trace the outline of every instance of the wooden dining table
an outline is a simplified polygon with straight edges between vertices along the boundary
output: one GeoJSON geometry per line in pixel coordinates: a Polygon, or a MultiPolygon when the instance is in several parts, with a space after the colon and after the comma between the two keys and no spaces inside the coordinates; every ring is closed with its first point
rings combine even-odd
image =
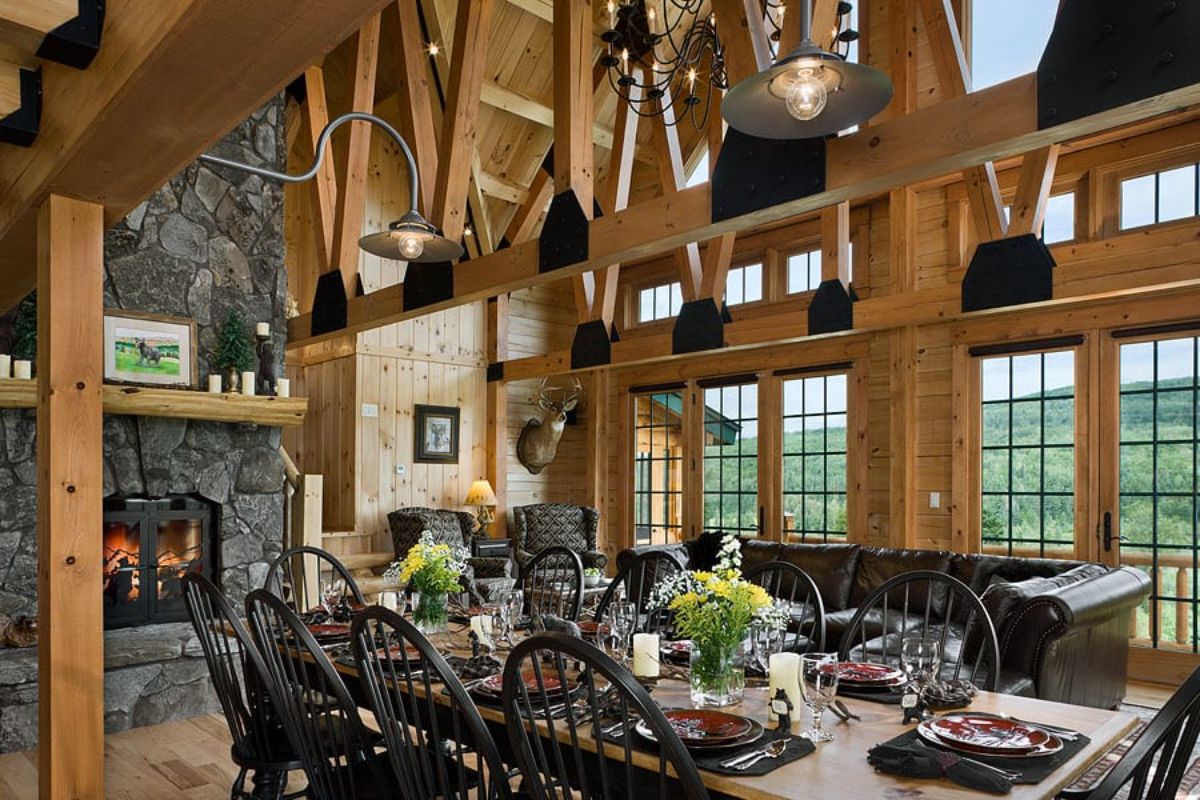
{"type": "MultiPolygon", "coordinates": [[[[699,772],[712,797],[745,800],[791,800],[800,796],[823,800],[900,800],[905,797],[926,800],[978,798],[981,794],[944,779],[913,779],[876,772],[867,762],[867,750],[913,728],[903,724],[900,706],[844,697],[845,705],[862,720],[842,723],[827,712],[824,726],[835,735],[833,741],[817,745],[816,752],[760,776],[724,775],[705,770],[699,772]]],[[[1136,728],[1138,717],[1126,712],[1091,708],[990,692],[980,692],[970,706],[971,711],[995,713],[1076,730],[1091,739],[1078,753],[1038,784],[1014,784],[1008,797],[1014,800],[1048,800],[1080,777],[1095,762],[1136,728]]],[[[664,708],[691,706],[689,688],[685,680],[661,680],[651,688],[652,697],[664,708]]],[[[756,719],[767,726],[767,688],[747,687],[743,703],[722,710],[756,719]]],[[[479,711],[505,750],[509,721],[501,708],[479,702],[479,711]]],[[[636,750],[634,763],[657,775],[660,761],[655,750],[636,750]]],[[[335,661],[336,667],[353,691],[357,689],[358,669],[343,659],[335,661]]],[[[463,654],[457,645],[465,631],[454,625],[446,639],[448,651],[463,654]]],[[[582,746],[595,752],[590,725],[579,728],[582,746]]],[[[808,714],[802,713],[794,726],[795,733],[809,724],[808,714]]],[[[606,742],[604,749],[615,756],[620,748],[606,742]]],[[[635,736],[630,725],[627,735],[635,736]]]]}

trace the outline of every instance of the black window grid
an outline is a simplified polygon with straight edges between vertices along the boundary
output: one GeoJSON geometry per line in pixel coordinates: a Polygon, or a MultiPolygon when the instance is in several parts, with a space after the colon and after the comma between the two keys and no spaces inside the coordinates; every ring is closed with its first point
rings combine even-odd
{"type": "MultiPolygon", "coordinates": [[[[1154,179],[1153,200],[1153,222],[1144,224],[1160,224],[1162,220],[1160,204],[1160,188],[1161,176],[1166,172],[1171,172],[1184,166],[1190,166],[1193,171],[1193,203],[1191,216],[1200,215],[1200,162],[1190,165],[1181,165],[1151,173],[1154,179]]],[[[1125,230],[1143,226],[1139,225],[1125,226],[1123,221],[1125,217],[1123,203],[1120,215],[1121,223],[1121,229],[1125,230]]],[[[1125,180],[1130,181],[1149,176],[1141,175],[1125,180]]]]}
{"type": "Polygon", "coordinates": [[[798,498],[798,513],[791,533],[800,537],[802,541],[817,540],[827,543],[832,537],[840,541],[846,537],[846,530],[838,530],[831,523],[829,512],[830,499],[840,498],[843,510],[847,505],[847,493],[845,487],[831,489],[829,485],[829,457],[841,457],[845,471],[848,467],[847,458],[847,429],[843,423],[840,449],[830,449],[830,417],[847,416],[847,397],[842,395],[840,412],[830,412],[829,375],[816,378],[801,378],[786,382],[783,390],[786,394],[788,385],[799,384],[801,388],[800,408],[806,408],[806,394],[812,384],[819,383],[823,397],[822,412],[802,412],[798,414],[784,414],[785,428],[787,420],[800,419],[799,451],[788,449],[788,438],[785,431],[782,453],[785,484],[790,459],[798,459],[802,472],[801,491],[783,491],[784,509],[788,507],[787,498],[798,498]],[[821,488],[809,489],[806,484],[807,476],[804,468],[805,458],[821,458],[821,488]],[[809,450],[806,420],[821,418],[821,447],[817,450],[809,450]],[[809,505],[806,501],[812,498],[819,498],[821,525],[810,526],[806,510],[809,505]]]}
{"type": "Polygon", "coordinates": [[[757,535],[760,527],[757,480],[757,470],[748,481],[742,462],[758,462],[757,448],[748,453],[741,452],[743,439],[742,432],[746,423],[758,423],[757,403],[746,403],[746,390],[757,384],[743,383],[712,390],[719,399],[714,403],[709,402],[708,391],[705,392],[706,415],[711,411],[718,415],[718,425],[728,422],[738,426],[737,437],[732,444],[706,445],[704,451],[704,488],[705,529],[757,535]],[[717,465],[717,484],[715,492],[708,484],[708,464],[714,461],[717,465]],[[736,409],[726,408],[724,389],[736,388],[736,409]],[[736,475],[736,489],[726,489],[726,474],[736,475]],[[715,519],[709,515],[709,498],[715,499],[715,519]],[[730,500],[734,501],[736,507],[730,508],[730,500]]]}
{"type": "MultiPolygon", "coordinates": [[[[1074,401],[1074,392],[1047,396],[1045,374],[1046,353],[1038,353],[1041,392],[1035,397],[1014,398],[1011,393],[1014,382],[1014,356],[1004,356],[996,359],[1005,361],[1008,369],[1008,397],[982,401],[984,425],[981,448],[985,460],[988,452],[1004,452],[1006,456],[1006,481],[1004,490],[989,489],[986,483],[982,486],[982,510],[985,514],[989,505],[987,497],[1003,497],[1005,509],[1004,536],[989,535],[985,526],[982,537],[983,544],[1002,547],[1011,556],[1019,549],[1035,547],[1040,555],[1045,555],[1048,547],[1058,550],[1073,548],[1073,532],[1071,540],[1046,540],[1046,498],[1074,498],[1074,443],[1046,443],[1046,403],[1068,399],[1074,401]],[[1046,489],[1046,453],[1056,450],[1072,451],[1071,491],[1051,490],[1046,489]],[[1014,451],[1039,450],[1038,491],[1014,491],[1014,451]],[[1036,498],[1038,507],[1038,527],[1036,536],[1019,536],[1014,533],[1014,514],[1015,502],[1023,498],[1036,498]],[[1038,436],[1035,442],[1014,443],[1014,410],[1025,405],[1036,405],[1038,409],[1038,436]],[[1007,434],[1005,444],[985,444],[988,440],[986,425],[988,407],[1007,407],[1007,434]]],[[[1074,504],[1068,503],[1070,509],[1071,531],[1074,524],[1074,504]]]]}
{"type": "Polygon", "coordinates": [[[680,425],[669,421],[672,404],[682,410],[682,395],[677,392],[635,394],[635,444],[640,445],[644,435],[647,449],[635,452],[634,513],[634,545],[663,544],[682,538],[682,521],[677,517],[672,521],[672,509],[682,509],[682,489],[672,488],[673,475],[682,475],[682,452],[676,455],[682,442],[680,425]],[[655,479],[656,467],[661,467],[661,482],[655,479]],[[661,520],[656,520],[655,507],[662,510],[661,520]],[[642,421],[643,402],[648,423],[642,421]]]}
{"type": "MultiPolygon", "coordinates": [[[[1151,447],[1150,491],[1134,491],[1125,489],[1125,474],[1120,475],[1119,499],[1120,511],[1124,510],[1128,499],[1150,499],[1149,541],[1141,541],[1141,531],[1121,530],[1123,541],[1128,540],[1128,545],[1122,545],[1122,561],[1142,562],[1135,555],[1149,551],[1150,564],[1135,563],[1150,576],[1152,591],[1146,604],[1147,636],[1153,648],[1160,648],[1164,643],[1163,606],[1175,606],[1175,637],[1170,643],[1176,647],[1184,644],[1194,653],[1200,652],[1200,522],[1197,506],[1200,497],[1200,377],[1200,337],[1190,337],[1192,344],[1191,385],[1160,386],[1160,347],[1164,339],[1141,344],[1151,344],[1152,368],[1150,387],[1120,389],[1120,403],[1138,396],[1151,398],[1151,439],[1125,437],[1122,424],[1119,445],[1123,456],[1126,447],[1151,447]],[[1190,445],[1192,453],[1190,490],[1168,491],[1159,488],[1159,458],[1161,446],[1190,445]],[[1177,438],[1159,435],[1160,425],[1159,404],[1164,395],[1190,394],[1192,437],[1177,438]],[[1160,541],[1160,510],[1164,499],[1188,500],[1191,505],[1190,524],[1191,543],[1183,544],[1160,541]],[[1189,596],[1182,596],[1178,590],[1178,570],[1190,569],[1189,596]],[[1179,640],[1178,615],[1180,604],[1185,605],[1187,641],[1179,640]],[[1176,569],[1175,590],[1168,592],[1163,588],[1171,585],[1166,579],[1165,570],[1176,569]],[[1182,555],[1184,559],[1169,559],[1174,554],[1182,555]]],[[[1135,345],[1122,345],[1122,356],[1126,348],[1135,345]]]]}

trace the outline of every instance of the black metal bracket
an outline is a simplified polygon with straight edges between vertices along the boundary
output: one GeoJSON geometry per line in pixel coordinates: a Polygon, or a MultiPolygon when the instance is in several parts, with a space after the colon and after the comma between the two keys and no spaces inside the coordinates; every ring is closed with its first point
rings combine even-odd
{"type": "Polygon", "coordinates": [[[1049,249],[1035,234],[1026,235],[983,243],[978,246],[962,281],[962,311],[967,312],[1018,305],[1049,300],[1053,298],[1053,270],[1055,262],[1049,249]]]}
{"type": "Polygon", "coordinates": [[[608,326],[601,320],[593,320],[577,326],[571,349],[571,369],[577,369],[611,364],[611,341],[608,326]]]}
{"type": "Polygon", "coordinates": [[[539,270],[543,273],[587,260],[589,253],[589,221],[573,190],[569,189],[555,195],[551,201],[539,238],[539,270]]]}
{"type": "Polygon", "coordinates": [[[486,369],[486,378],[487,382],[495,382],[504,380],[504,362],[489,363],[486,369]]]}
{"type": "Polygon", "coordinates": [[[405,311],[417,310],[432,304],[449,300],[454,297],[454,264],[450,262],[442,262],[428,263],[410,262],[405,273],[403,297],[403,307],[405,311]]]}
{"type": "Polygon", "coordinates": [[[42,81],[41,70],[20,69],[20,83],[21,105],[17,110],[0,119],[0,141],[24,147],[31,146],[38,135],[42,105],[42,81]]]}
{"type": "Polygon", "coordinates": [[[672,344],[672,353],[677,354],[697,352],[718,349],[724,346],[724,326],[728,316],[727,309],[718,308],[714,298],[704,298],[697,300],[683,303],[673,329],[672,344]]]}
{"type": "Polygon", "coordinates": [[[836,279],[824,280],[818,287],[808,309],[808,335],[817,335],[853,329],[853,295],[842,281],[836,279]]]}
{"type": "Polygon", "coordinates": [[[319,276],[314,295],[311,318],[311,335],[316,336],[344,329],[347,324],[347,299],[341,272],[335,269],[319,276]]]}
{"type": "Polygon", "coordinates": [[[1175,0],[1068,0],[1061,4],[1054,28],[1037,70],[1039,128],[1047,128],[1200,82],[1200,55],[1195,44],[1200,40],[1200,4],[1175,0]]]}
{"type": "Polygon", "coordinates": [[[78,0],[78,15],[46,34],[37,51],[36,56],[79,69],[86,69],[91,63],[100,48],[105,17],[105,0],[78,0]]]}
{"type": "Polygon", "coordinates": [[[712,177],[712,221],[717,222],[825,191],[825,139],[774,140],[753,137],[731,128],[727,131],[712,177]]]}

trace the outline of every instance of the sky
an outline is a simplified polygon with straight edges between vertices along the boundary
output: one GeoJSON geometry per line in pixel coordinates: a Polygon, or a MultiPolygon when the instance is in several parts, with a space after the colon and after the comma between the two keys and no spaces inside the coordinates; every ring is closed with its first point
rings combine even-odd
{"type": "Polygon", "coordinates": [[[1036,70],[1040,58],[1050,35],[1059,0],[972,0],[972,32],[971,51],[973,88],[978,90],[1036,70]]]}

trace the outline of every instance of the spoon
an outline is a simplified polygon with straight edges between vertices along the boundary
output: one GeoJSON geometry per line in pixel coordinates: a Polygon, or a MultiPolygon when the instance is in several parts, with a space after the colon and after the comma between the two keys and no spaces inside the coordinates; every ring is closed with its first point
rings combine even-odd
{"type": "Polygon", "coordinates": [[[773,759],[777,758],[783,754],[791,737],[788,738],[780,739],[770,744],[762,751],[746,761],[735,765],[733,768],[738,771],[743,771],[755,765],[760,761],[768,758],[773,759]]]}

